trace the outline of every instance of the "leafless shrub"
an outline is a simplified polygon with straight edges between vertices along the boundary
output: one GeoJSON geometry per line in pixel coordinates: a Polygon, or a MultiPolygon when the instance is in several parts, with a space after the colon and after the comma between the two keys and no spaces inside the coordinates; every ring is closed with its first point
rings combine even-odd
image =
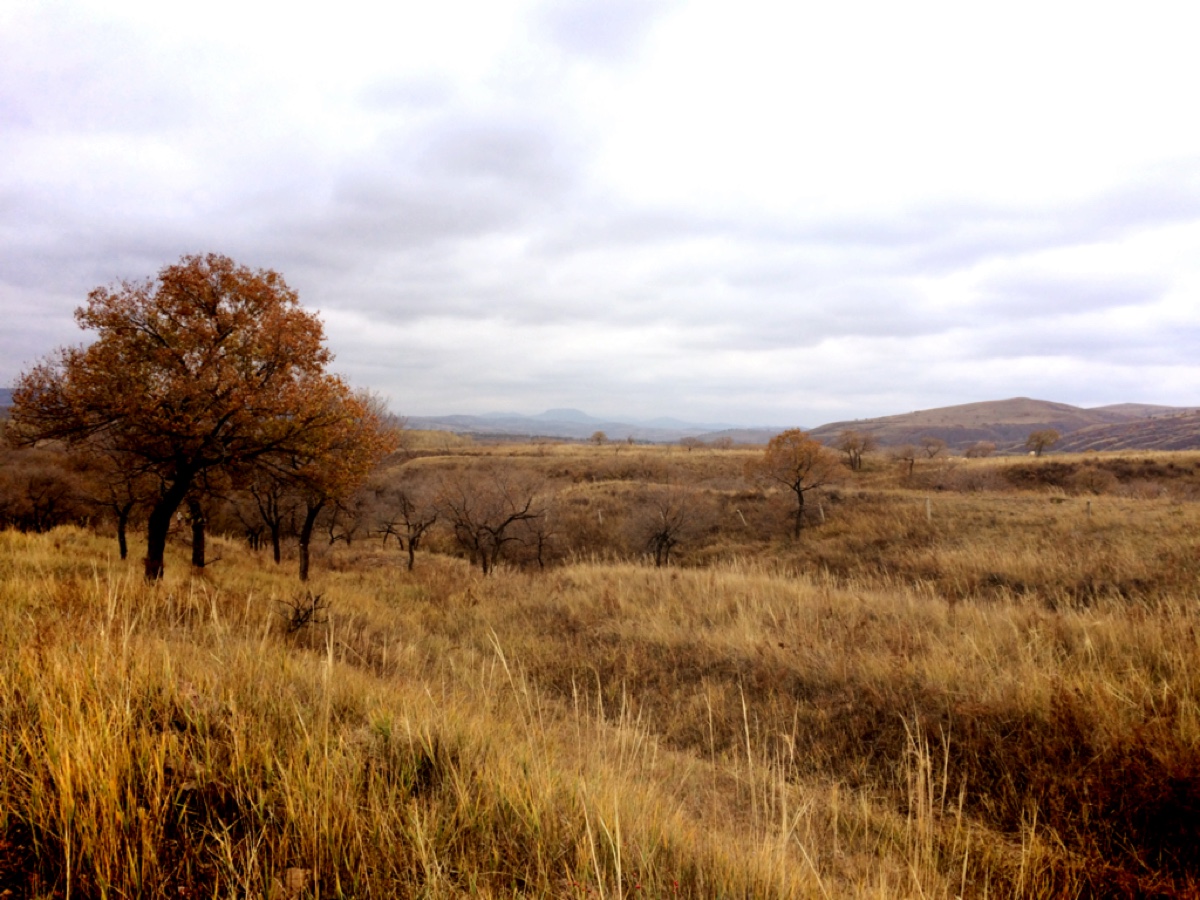
{"type": "Polygon", "coordinates": [[[323,594],[307,591],[302,595],[289,600],[277,600],[281,607],[280,614],[285,619],[287,634],[293,634],[309,627],[328,624],[327,614],[330,608],[330,602],[325,600],[323,594]]]}

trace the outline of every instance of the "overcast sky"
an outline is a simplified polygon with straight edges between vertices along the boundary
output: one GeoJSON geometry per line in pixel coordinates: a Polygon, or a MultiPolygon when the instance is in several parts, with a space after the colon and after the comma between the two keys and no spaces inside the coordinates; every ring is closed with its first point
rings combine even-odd
{"type": "Polygon", "coordinates": [[[84,341],[70,314],[95,286],[149,277],[184,254],[213,252],[280,273],[323,318],[338,373],[386,395],[397,412],[411,415],[577,407],[595,415],[802,426],[1019,395],[1089,406],[1126,401],[1200,405],[1200,52],[1200,16],[1189,3],[786,2],[782,0],[358,1],[314,5],[212,0],[200,5],[116,0],[0,0],[0,386],[58,345],[84,341]]]}

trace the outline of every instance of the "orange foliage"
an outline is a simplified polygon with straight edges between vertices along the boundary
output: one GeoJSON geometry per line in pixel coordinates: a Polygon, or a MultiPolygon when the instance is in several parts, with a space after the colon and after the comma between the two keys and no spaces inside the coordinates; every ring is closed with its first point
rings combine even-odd
{"type": "Polygon", "coordinates": [[[805,494],[836,480],[839,475],[840,461],[832,451],[800,429],[791,429],[781,433],[770,440],[761,458],[747,466],[747,475],[757,481],[783,485],[793,492],[797,502],[796,517],[793,534],[797,537],[803,527],[805,494]]]}
{"type": "Polygon", "coordinates": [[[81,328],[97,332],[96,340],[88,346],[64,348],[20,378],[14,396],[13,427],[24,442],[55,439],[74,444],[102,434],[108,447],[156,475],[163,485],[149,516],[146,578],[161,578],[166,535],[172,517],[199,474],[218,469],[234,474],[271,457],[297,453],[317,461],[322,449],[345,444],[345,411],[330,399],[347,400],[347,386],[324,370],[332,355],[324,346],[320,319],[300,307],[296,294],[275,271],[248,269],[221,255],[189,256],[161,270],[154,281],[128,282],[94,290],[75,316],[81,328]]]}

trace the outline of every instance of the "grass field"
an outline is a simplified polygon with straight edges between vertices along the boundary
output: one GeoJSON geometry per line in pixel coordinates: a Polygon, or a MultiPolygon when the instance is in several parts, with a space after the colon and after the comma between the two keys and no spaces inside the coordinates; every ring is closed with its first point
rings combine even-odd
{"type": "Polygon", "coordinates": [[[562,525],[554,563],[542,569],[517,555],[485,577],[437,537],[408,573],[395,546],[364,538],[321,550],[310,585],[229,537],[212,539],[214,564],[194,574],[177,544],[163,584],[143,584],[136,562],[119,563],[111,536],[65,527],[44,535],[0,534],[0,896],[33,897],[1176,897],[1200,895],[1200,454],[925,461],[912,473],[879,459],[825,493],[799,541],[787,537],[786,502],[745,484],[741,467],[756,451],[536,445],[429,449],[400,467],[411,474],[497,466],[535,481],[562,525]],[[687,500],[693,521],[669,566],[653,567],[630,531],[636,504],[669,490],[687,500]],[[291,627],[306,607],[314,621],[291,627]]]}

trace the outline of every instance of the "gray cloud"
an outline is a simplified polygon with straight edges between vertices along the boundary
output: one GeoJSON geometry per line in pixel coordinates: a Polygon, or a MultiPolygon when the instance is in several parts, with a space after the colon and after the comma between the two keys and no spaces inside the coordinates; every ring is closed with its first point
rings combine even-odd
{"type": "MultiPolygon", "coordinates": [[[[780,202],[731,187],[768,165],[769,133],[737,136],[755,154],[716,156],[691,192],[632,188],[608,173],[609,130],[657,127],[656,110],[636,116],[642,59],[691,7],[591,0],[538,6],[482,75],[461,76],[452,61],[431,71],[400,70],[377,61],[322,96],[290,95],[286,73],[259,85],[236,50],[180,39],[156,44],[143,29],[60,14],[31,17],[0,39],[0,138],[11,151],[0,163],[0,302],[7,326],[0,338],[0,383],[11,381],[22,363],[80,337],[69,315],[93,287],[123,278],[145,278],[185,253],[221,251],[249,265],[277,268],[325,318],[341,371],[392,396],[400,410],[427,413],[574,405],[602,415],[680,415],[698,419],[806,424],[1021,393],[1063,400],[1193,402],[1200,378],[1191,356],[1200,336],[1200,316],[1189,299],[1200,286],[1200,266],[1191,260],[1200,225],[1200,154],[1121,168],[1063,197],[999,199],[988,190],[915,190],[899,199],[808,200],[794,182],[820,187],[824,172],[775,173],[780,202]],[[609,111],[591,117],[597,96],[609,111]]],[[[729,91],[751,104],[773,84],[742,81],[731,64],[729,91]]],[[[710,97],[688,94],[683,76],[656,95],[708,110],[710,97]]],[[[804,140],[854,149],[851,130],[827,136],[804,120],[804,140]]],[[[839,129],[850,129],[859,113],[849,106],[829,113],[839,129]]],[[[786,120],[787,91],[761,107],[786,120]]],[[[971,161],[977,179],[989,178],[986,161],[971,161]]],[[[654,152],[651,136],[637,132],[635,145],[654,152]]],[[[944,135],[930,133],[910,140],[929,147],[944,135]]]]}
{"type": "Polygon", "coordinates": [[[1116,308],[1145,306],[1161,299],[1168,286],[1164,279],[1146,276],[1105,279],[1090,278],[1040,277],[1013,272],[983,285],[980,300],[972,306],[974,312],[988,314],[1002,320],[1019,317],[1026,320],[1086,315],[1116,308]]]}

